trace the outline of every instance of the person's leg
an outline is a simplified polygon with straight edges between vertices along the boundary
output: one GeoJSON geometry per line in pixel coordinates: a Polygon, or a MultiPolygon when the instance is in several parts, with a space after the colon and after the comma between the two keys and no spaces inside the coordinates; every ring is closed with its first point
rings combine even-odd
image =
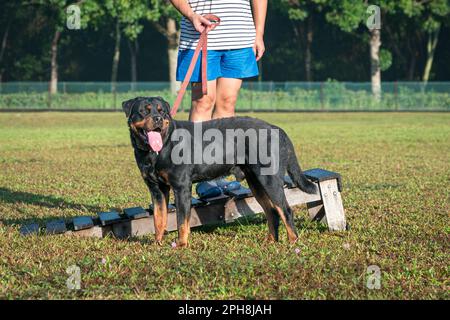
{"type": "Polygon", "coordinates": [[[214,110],[212,117],[214,119],[226,117],[231,117],[235,115],[235,109],[236,103],[238,96],[242,83],[242,79],[230,78],[217,78],[216,97],[216,102],[214,110]]]}
{"type": "MultiPolygon", "coordinates": [[[[211,120],[211,114],[213,119],[218,118],[234,116],[234,110],[238,93],[242,82],[240,79],[233,79],[219,78],[214,81],[208,81],[208,95],[202,96],[201,83],[193,83],[192,88],[192,106],[190,116],[190,121],[200,121],[211,120]]],[[[232,190],[240,188],[240,183],[236,181],[233,182],[227,181],[223,178],[219,178],[211,181],[202,182],[197,184],[196,191],[200,198],[206,198],[218,196],[225,190],[232,190]]]]}
{"type": "Polygon", "coordinates": [[[216,86],[217,80],[208,81],[207,89],[208,93],[207,95],[202,95],[202,86],[200,82],[193,82],[191,85],[192,103],[190,111],[189,120],[195,122],[211,120],[213,111],[214,105],[216,101],[216,86]]]}

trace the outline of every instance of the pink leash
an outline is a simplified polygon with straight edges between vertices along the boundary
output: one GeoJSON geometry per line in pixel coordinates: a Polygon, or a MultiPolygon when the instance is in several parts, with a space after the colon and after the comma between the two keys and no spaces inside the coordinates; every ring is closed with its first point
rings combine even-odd
{"type": "MultiPolygon", "coordinates": [[[[201,72],[202,94],[207,96],[207,32],[210,30],[206,27],[201,34],[192,59],[187,72],[172,108],[170,113],[172,117],[175,116],[180,105],[189,83],[194,69],[200,53],[202,50],[201,72]]],[[[216,16],[211,14],[204,15],[204,17],[217,25],[220,23],[220,18],[216,16]]]]}

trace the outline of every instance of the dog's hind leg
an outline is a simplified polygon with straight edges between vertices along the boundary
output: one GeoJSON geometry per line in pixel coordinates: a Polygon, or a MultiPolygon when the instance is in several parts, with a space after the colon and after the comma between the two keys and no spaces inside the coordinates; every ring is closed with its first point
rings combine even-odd
{"type": "Polygon", "coordinates": [[[177,212],[177,224],[178,234],[177,247],[186,247],[188,244],[188,237],[190,233],[190,224],[191,198],[191,185],[185,186],[174,187],[175,203],[176,208],[177,212]]]}
{"type": "Polygon", "coordinates": [[[263,209],[265,213],[268,225],[269,230],[268,241],[278,241],[279,237],[279,230],[280,218],[273,205],[264,188],[262,188],[261,184],[251,171],[246,171],[245,175],[248,184],[254,196],[263,209]]]}
{"type": "Polygon", "coordinates": [[[282,221],[286,228],[287,232],[288,239],[291,243],[295,243],[298,239],[298,234],[295,227],[294,220],[294,216],[292,211],[288,204],[288,203],[285,197],[284,191],[282,186],[284,182],[281,179],[278,190],[279,191],[273,190],[273,193],[269,193],[273,204],[275,209],[279,215],[282,221]]]}
{"type": "Polygon", "coordinates": [[[255,175],[266,195],[273,209],[281,219],[286,228],[289,241],[294,244],[297,241],[298,237],[294,222],[294,216],[292,211],[287,202],[284,192],[283,186],[284,182],[279,176],[275,175],[266,175],[268,176],[260,175],[255,175]]]}
{"type": "Polygon", "coordinates": [[[295,227],[294,221],[294,217],[293,213],[287,202],[285,198],[280,205],[275,204],[275,208],[277,211],[286,228],[288,237],[288,239],[291,243],[295,243],[298,239],[298,234],[295,227]]]}

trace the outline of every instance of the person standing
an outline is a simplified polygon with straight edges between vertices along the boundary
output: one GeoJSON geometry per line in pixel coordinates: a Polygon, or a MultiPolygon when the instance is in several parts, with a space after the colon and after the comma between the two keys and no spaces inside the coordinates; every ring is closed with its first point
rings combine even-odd
{"type": "MultiPolygon", "coordinates": [[[[268,0],[170,0],[173,5],[183,16],[181,22],[181,31],[176,76],[178,81],[183,81],[190,64],[201,33],[207,28],[208,35],[207,78],[207,95],[203,95],[201,83],[201,57],[198,61],[191,78],[191,94],[192,100],[189,119],[195,122],[234,116],[236,103],[243,79],[258,76],[258,68],[257,63],[263,55],[265,50],[264,39],[263,41],[268,0]],[[213,14],[221,18],[220,25],[216,26],[202,16],[207,14],[213,14]]],[[[197,185],[197,191],[204,189],[207,195],[216,184],[201,183],[197,185]]]]}

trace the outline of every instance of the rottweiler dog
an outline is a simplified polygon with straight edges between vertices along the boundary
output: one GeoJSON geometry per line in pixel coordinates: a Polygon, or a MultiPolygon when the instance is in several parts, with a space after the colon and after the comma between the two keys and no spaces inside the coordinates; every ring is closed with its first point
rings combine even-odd
{"type": "Polygon", "coordinates": [[[122,106],[128,120],[131,141],[136,161],[142,176],[149,189],[153,203],[156,243],[161,244],[167,225],[167,214],[170,188],[174,189],[178,234],[177,247],[188,246],[188,237],[190,230],[191,191],[193,183],[216,178],[231,174],[242,173],[255,197],[263,209],[267,218],[269,233],[268,240],[278,241],[278,230],[281,219],[287,230],[289,242],[295,242],[298,238],[294,223],[293,213],[286,200],[283,188],[285,171],[289,174],[293,182],[302,190],[308,193],[317,193],[316,185],[306,178],[298,163],[292,142],[283,130],[264,121],[248,117],[231,117],[197,123],[173,120],[170,114],[170,105],[160,97],[139,97],[123,102],[122,106]]]}

